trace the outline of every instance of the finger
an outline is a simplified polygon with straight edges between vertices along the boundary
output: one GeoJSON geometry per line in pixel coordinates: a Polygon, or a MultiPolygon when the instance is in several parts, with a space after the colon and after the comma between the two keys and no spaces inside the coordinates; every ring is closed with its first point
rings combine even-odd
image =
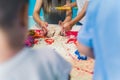
{"type": "Polygon", "coordinates": [[[65,32],[70,30],[69,27],[71,27],[67,24],[64,24],[63,27],[65,32]]]}
{"type": "Polygon", "coordinates": [[[48,23],[46,21],[45,23],[46,27],[48,27],[48,23]]]}
{"type": "Polygon", "coordinates": [[[61,25],[61,21],[59,21],[58,25],[61,25]]]}
{"type": "Polygon", "coordinates": [[[66,28],[68,27],[63,27],[63,31],[65,32],[70,31],[66,28]]]}
{"type": "Polygon", "coordinates": [[[47,33],[47,32],[43,27],[43,32],[45,36],[47,33]]]}
{"type": "Polygon", "coordinates": [[[46,31],[48,31],[47,26],[48,26],[46,22],[43,27],[45,30],[46,31]]]}
{"type": "Polygon", "coordinates": [[[48,31],[47,27],[44,27],[45,31],[47,32],[48,31]]]}
{"type": "Polygon", "coordinates": [[[59,25],[62,25],[62,21],[59,21],[59,25]]]}
{"type": "Polygon", "coordinates": [[[62,27],[62,33],[65,33],[66,31],[63,25],[62,27]]]}
{"type": "Polygon", "coordinates": [[[42,29],[45,34],[47,32],[47,28],[45,24],[42,26],[42,29]]]}
{"type": "Polygon", "coordinates": [[[65,31],[62,29],[60,33],[61,36],[65,36],[65,31]]]}

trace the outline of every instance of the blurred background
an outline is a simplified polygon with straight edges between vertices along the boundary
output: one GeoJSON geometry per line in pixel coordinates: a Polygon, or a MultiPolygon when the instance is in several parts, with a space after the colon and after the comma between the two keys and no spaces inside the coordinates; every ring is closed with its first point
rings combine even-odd
{"type": "MultiPolygon", "coordinates": [[[[30,0],[29,10],[28,15],[29,13],[29,27],[31,27],[35,25],[35,21],[34,21],[32,16],[35,4],[36,0],[30,0]]],[[[73,15],[72,16],[73,19],[77,14],[77,9],[73,9],[72,12],[73,15]]],[[[40,15],[43,20],[43,14],[44,14],[42,10],[41,9],[40,15]]],[[[71,2],[74,2],[76,0],[71,0],[71,2]]]]}

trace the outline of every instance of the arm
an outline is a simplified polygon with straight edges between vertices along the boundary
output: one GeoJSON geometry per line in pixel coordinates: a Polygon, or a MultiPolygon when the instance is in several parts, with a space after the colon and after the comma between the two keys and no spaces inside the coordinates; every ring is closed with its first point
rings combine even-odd
{"type": "Polygon", "coordinates": [[[42,4],[42,0],[36,0],[36,2],[33,15],[34,20],[39,24],[43,21],[40,19],[39,13],[40,15],[40,11],[42,4]]]}
{"type": "Polygon", "coordinates": [[[88,3],[88,1],[86,1],[83,7],[81,12],[79,13],[75,19],[71,21],[71,24],[74,25],[75,24],[84,17],[87,9],[88,3]]]}
{"type": "Polygon", "coordinates": [[[77,47],[79,52],[83,53],[85,55],[94,59],[94,56],[93,49],[89,47],[85,46],[79,42],[77,42],[77,47]]]}
{"type": "Polygon", "coordinates": [[[94,38],[93,36],[94,32],[92,31],[94,31],[94,27],[92,26],[95,26],[91,23],[94,21],[90,21],[91,19],[91,15],[89,11],[89,6],[88,8],[88,12],[87,10],[86,17],[87,19],[85,24],[83,28],[79,31],[77,39],[78,40],[77,45],[78,51],[86,55],[87,56],[92,58],[95,59],[94,53],[93,49],[94,50],[93,42],[94,38]]]}
{"type": "Polygon", "coordinates": [[[77,7],[77,3],[75,2],[71,3],[68,5],[71,7],[77,7]]]}
{"type": "Polygon", "coordinates": [[[72,8],[73,7],[77,7],[77,3],[75,2],[71,2],[73,3],[69,3],[63,6],[68,6],[72,8]]]}
{"type": "MultiPolygon", "coordinates": [[[[68,10],[67,12],[66,10],[66,17],[64,21],[63,20],[63,24],[70,21],[72,18],[72,10],[68,10]]],[[[70,0],[66,0],[66,5],[70,4],[70,0]]]]}
{"type": "Polygon", "coordinates": [[[73,26],[75,24],[84,17],[87,9],[88,3],[88,1],[86,1],[83,7],[81,12],[78,14],[76,18],[65,24],[63,26],[65,30],[65,31],[70,30],[73,26]]]}
{"type": "Polygon", "coordinates": [[[47,22],[42,21],[40,18],[39,13],[40,15],[40,10],[42,6],[43,1],[41,0],[36,0],[36,4],[34,10],[33,17],[37,24],[40,25],[45,32],[47,31],[47,28],[46,27],[48,26],[47,22]]]}

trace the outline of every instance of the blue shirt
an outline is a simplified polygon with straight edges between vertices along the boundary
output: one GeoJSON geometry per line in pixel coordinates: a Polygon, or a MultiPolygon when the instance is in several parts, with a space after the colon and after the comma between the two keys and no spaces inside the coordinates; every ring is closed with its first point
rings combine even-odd
{"type": "Polygon", "coordinates": [[[120,0],[91,0],[89,4],[86,16],[86,21],[85,25],[82,30],[82,31],[79,32],[78,37],[78,41],[82,44],[89,47],[93,48],[95,57],[95,61],[94,76],[94,80],[120,80],[120,46],[120,0]]]}

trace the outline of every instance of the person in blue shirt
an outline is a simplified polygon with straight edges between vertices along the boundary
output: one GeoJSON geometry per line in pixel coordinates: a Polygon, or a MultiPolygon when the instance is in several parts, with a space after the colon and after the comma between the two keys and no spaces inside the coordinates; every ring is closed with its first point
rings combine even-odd
{"type": "Polygon", "coordinates": [[[120,28],[120,0],[91,0],[91,2],[89,4],[88,9],[86,15],[86,21],[85,25],[81,31],[79,32],[78,37],[78,50],[86,55],[95,59],[94,75],[93,80],[120,80],[120,60],[120,30],[119,32],[120,28]]]}

